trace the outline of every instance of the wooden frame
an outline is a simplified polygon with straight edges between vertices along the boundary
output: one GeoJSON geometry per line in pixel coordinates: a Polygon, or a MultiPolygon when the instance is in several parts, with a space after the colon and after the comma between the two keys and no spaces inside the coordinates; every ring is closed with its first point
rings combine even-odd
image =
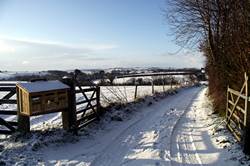
{"type": "Polygon", "coordinates": [[[100,87],[92,87],[85,89],[82,88],[79,82],[75,79],[74,82],[75,80],[76,87],[79,89],[75,90],[75,94],[81,94],[84,98],[84,100],[76,102],[76,106],[82,105],[83,106],[78,109],[76,109],[76,115],[75,132],[80,129],[92,122],[99,119],[100,109],[100,87]],[[89,97],[86,93],[88,92],[92,94],[89,97]]]}
{"type": "Polygon", "coordinates": [[[68,100],[67,89],[59,89],[46,91],[36,92],[30,92],[26,89],[21,86],[22,85],[17,84],[18,98],[18,103],[20,114],[28,116],[33,116],[51,113],[56,112],[60,112],[68,107],[68,100]]]}
{"type": "Polygon", "coordinates": [[[227,90],[227,97],[226,116],[226,124],[228,128],[232,133],[238,141],[242,141],[243,135],[243,130],[248,124],[248,117],[247,119],[248,113],[248,105],[249,101],[248,92],[248,77],[245,73],[245,80],[240,91],[237,91],[228,87],[227,90]]]}
{"type": "MultiPolygon", "coordinates": [[[[0,125],[1,127],[5,127],[7,129],[0,129],[0,134],[11,134],[17,130],[18,122],[16,121],[8,121],[2,118],[1,119],[1,115],[13,115],[13,116],[17,115],[17,110],[12,110],[0,109],[0,125]]],[[[16,88],[15,83],[0,83],[0,92],[7,92],[0,100],[0,105],[5,104],[11,104],[16,105],[17,101],[16,99],[11,99],[16,93],[16,88]]]]}

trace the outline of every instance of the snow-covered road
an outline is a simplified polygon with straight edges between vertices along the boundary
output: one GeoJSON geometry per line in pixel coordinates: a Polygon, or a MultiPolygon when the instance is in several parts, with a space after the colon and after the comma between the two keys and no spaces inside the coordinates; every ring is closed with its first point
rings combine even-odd
{"type": "Polygon", "coordinates": [[[191,88],[180,91],[178,94],[166,98],[151,106],[142,108],[137,115],[126,122],[121,122],[121,124],[107,131],[103,132],[101,136],[97,133],[91,140],[87,141],[88,140],[81,141],[71,147],[59,147],[49,152],[46,150],[46,155],[47,163],[56,164],[54,163],[67,164],[90,165],[95,166],[105,165],[109,166],[114,165],[114,166],[121,165],[171,165],[171,137],[179,118],[185,113],[183,112],[190,110],[192,103],[202,91],[202,88],[191,88]]]}
{"type": "Polygon", "coordinates": [[[167,165],[170,161],[170,156],[169,152],[171,133],[176,122],[179,117],[188,109],[190,104],[197,95],[200,89],[191,89],[184,92],[163,100],[155,105],[149,108],[145,116],[139,119],[125,130],[101,152],[101,154],[97,156],[91,164],[93,166],[97,166],[104,165],[102,166],[119,165],[142,165],[146,164],[151,165],[167,165]]]}

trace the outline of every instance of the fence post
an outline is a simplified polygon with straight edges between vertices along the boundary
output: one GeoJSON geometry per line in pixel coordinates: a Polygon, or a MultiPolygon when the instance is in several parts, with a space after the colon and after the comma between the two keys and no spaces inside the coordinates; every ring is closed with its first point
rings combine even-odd
{"type": "Polygon", "coordinates": [[[165,81],[163,76],[162,78],[162,82],[163,88],[163,92],[165,92],[165,81]]]}
{"type": "MultiPolygon", "coordinates": [[[[100,87],[99,85],[96,89],[96,96],[97,108],[97,112],[99,115],[101,110],[100,97],[100,87]]],[[[99,118],[99,117],[98,116],[98,118],[99,118]]]]}
{"type": "Polygon", "coordinates": [[[137,96],[137,92],[138,84],[137,85],[136,83],[135,88],[134,100],[136,100],[137,96]]]}
{"type": "Polygon", "coordinates": [[[228,102],[229,98],[229,91],[228,93],[229,89],[229,84],[227,87],[227,91],[226,94],[227,92],[226,99],[227,97],[226,103],[227,101],[226,108],[226,123],[228,120],[229,111],[228,113],[229,104],[229,100],[228,102]]]}
{"type": "Polygon", "coordinates": [[[25,133],[30,132],[30,117],[28,116],[22,115],[20,112],[20,105],[19,101],[20,97],[19,89],[17,88],[16,88],[17,108],[17,115],[18,127],[18,131],[25,133]]]}
{"type": "Polygon", "coordinates": [[[152,94],[156,93],[155,92],[154,87],[154,81],[153,78],[151,83],[152,85],[152,94]]]}
{"type": "Polygon", "coordinates": [[[73,79],[71,78],[66,77],[64,78],[63,78],[62,82],[70,87],[70,89],[68,91],[68,109],[62,112],[62,115],[63,129],[70,131],[71,130],[75,130],[77,128],[76,123],[76,104],[75,83],[73,79]]]}
{"type": "Polygon", "coordinates": [[[170,87],[172,91],[172,85],[173,87],[172,83],[173,85],[173,78],[171,78],[171,82],[170,83],[171,87],[170,87]]]}
{"type": "Polygon", "coordinates": [[[247,100],[245,104],[246,110],[246,124],[243,137],[243,142],[244,146],[243,151],[245,154],[250,154],[250,106],[249,97],[250,95],[249,90],[248,77],[245,72],[246,89],[246,93],[247,99],[245,100],[247,100]]]}

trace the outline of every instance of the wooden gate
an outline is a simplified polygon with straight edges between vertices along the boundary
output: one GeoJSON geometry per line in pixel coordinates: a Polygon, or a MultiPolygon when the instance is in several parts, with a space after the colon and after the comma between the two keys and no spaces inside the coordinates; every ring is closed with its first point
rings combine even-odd
{"type": "Polygon", "coordinates": [[[6,116],[12,116],[10,115],[16,116],[17,114],[17,107],[15,106],[17,102],[16,98],[14,99],[13,99],[16,94],[16,84],[14,83],[0,83],[0,134],[11,134],[17,130],[17,125],[18,125],[17,121],[8,121],[4,119],[9,118],[6,116]],[[5,104],[12,105],[13,105],[14,110],[9,109],[4,107],[5,104]]]}
{"type": "Polygon", "coordinates": [[[248,77],[245,73],[245,81],[240,91],[237,91],[228,87],[227,92],[227,99],[226,118],[226,123],[229,130],[231,131],[238,141],[241,141],[243,137],[243,131],[247,124],[247,117],[248,111],[247,113],[248,107],[249,98],[248,95],[248,77]]]}
{"type": "MultiPolygon", "coordinates": [[[[69,130],[74,129],[76,132],[83,127],[87,125],[95,120],[99,119],[100,107],[100,87],[93,87],[83,88],[76,79],[66,79],[64,82],[70,86],[69,94],[69,107],[67,111],[62,111],[63,121],[63,125],[64,129],[69,130]]],[[[17,126],[19,126],[19,130],[25,128],[29,127],[29,119],[25,116],[21,116],[21,114],[18,114],[17,108],[16,89],[16,83],[0,83],[0,134],[11,134],[17,130],[17,126]],[[10,121],[6,119],[14,119],[17,121],[10,121]],[[14,115],[16,117],[10,117],[14,115]],[[17,119],[19,122],[18,124],[17,119]]]]}
{"type": "Polygon", "coordinates": [[[95,120],[99,120],[100,106],[100,87],[93,87],[83,88],[79,83],[77,80],[75,80],[76,86],[75,94],[77,95],[78,101],[76,101],[76,129],[78,130],[87,125],[95,120]]]}

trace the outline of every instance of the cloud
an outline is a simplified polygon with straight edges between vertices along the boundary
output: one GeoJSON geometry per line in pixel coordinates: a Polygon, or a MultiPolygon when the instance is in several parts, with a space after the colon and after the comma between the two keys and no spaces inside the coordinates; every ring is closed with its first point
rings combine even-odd
{"type": "Polygon", "coordinates": [[[15,48],[13,46],[2,40],[0,40],[0,53],[11,53],[15,52],[15,48]]]}
{"type": "Polygon", "coordinates": [[[202,54],[201,52],[194,50],[182,49],[182,50],[176,53],[167,53],[159,54],[159,58],[166,59],[164,60],[171,63],[169,65],[170,67],[172,62],[173,66],[180,67],[203,67],[205,62],[205,58],[202,54]]]}
{"type": "Polygon", "coordinates": [[[31,62],[27,61],[22,61],[22,64],[25,65],[29,64],[31,62]]]}
{"type": "Polygon", "coordinates": [[[0,38],[0,48],[1,68],[6,69],[10,66],[16,66],[16,70],[33,70],[60,69],[65,69],[72,68],[90,66],[94,64],[99,65],[104,62],[111,61],[109,56],[107,57],[113,49],[117,48],[118,46],[114,44],[110,44],[82,43],[69,43],[54,41],[50,41],[27,39],[0,38]]]}
{"type": "Polygon", "coordinates": [[[18,54],[24,54],[32,56],[38,58],[55,57],[55,58],[62,57],[66,58],[69,57],[83,57],[87,55],[85,54],[93,53],[91,54],[97,53],[101,51],[108,51],[116,48],[119,46],[112,44],[96,44],[86,43],[88,44],[82,43],[66,43],[54,41],[48,41],[29,39],[12,39],[7,38],[3,39],[0,39],[0,53],[11,53],[15,52],[18,54]]]}
{"type": "Polygon", "coordinates": [[[137,66],[142,67],[150,67],[154,66],[163,67],[202,67],[204,64],[204,57],[199,52],[191,50],[183,50],[176,54],[155,52],[155,55],[144,50],[136,52],[135,51],[118,49],[119,50],[114,50],[119,47],[115,44],[105,43],[88,43],[84,42],[80,43],[68,43],[56,41],[50,41],[21,38],[16,39],[4,37],[6,38],[0,37],[0,55],[1,61],[0,70],[37,70],[60,69],[89,68],[122,67],[133,67],[137,66]]]}
{"type": "Polygon", "coordinates": [[[15,45],[27,45],[41,47],[48,47],[65,48],[70,49],[87,50],[91,51],[104,50],[108,50],[113,49],[118,47],[117,45],[113,44],[103,44],[79,43],[67,43],[56,41],[40,40],[23,38],[21,39],[10,39],[6,38],[8,39],[1,39],[9,43],[13,43],[15,45]]]}

